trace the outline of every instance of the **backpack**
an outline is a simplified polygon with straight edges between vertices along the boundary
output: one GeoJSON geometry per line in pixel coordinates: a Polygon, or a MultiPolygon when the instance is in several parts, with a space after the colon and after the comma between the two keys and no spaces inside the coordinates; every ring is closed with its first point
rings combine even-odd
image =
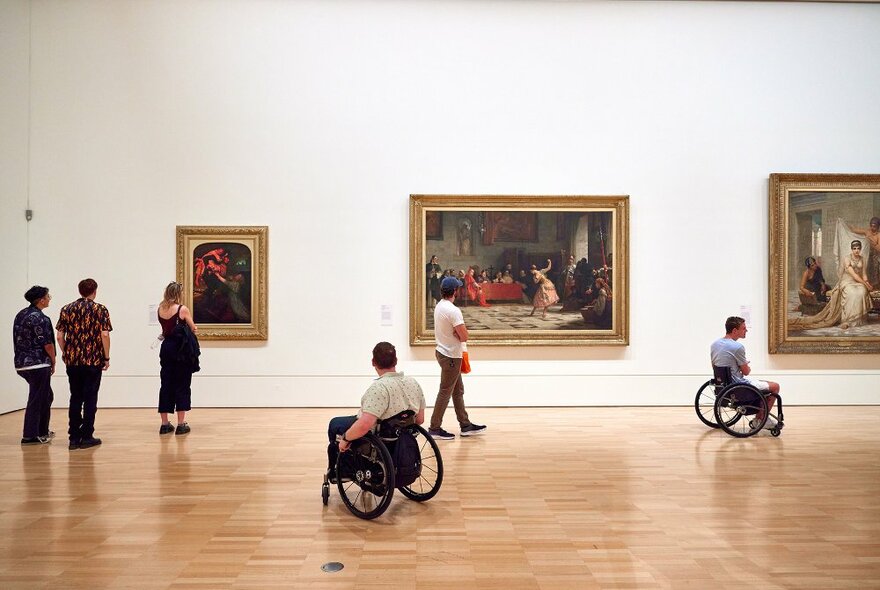
{"type": "Polygon", "coordinates": [[[396,443],[392,452],[392,457],[396,470],[395,484],[398,488],[409,486],[419,478],[421,471],[421,456],[418,443],[415,438],[408,430],[400,429],[396,443]]]}

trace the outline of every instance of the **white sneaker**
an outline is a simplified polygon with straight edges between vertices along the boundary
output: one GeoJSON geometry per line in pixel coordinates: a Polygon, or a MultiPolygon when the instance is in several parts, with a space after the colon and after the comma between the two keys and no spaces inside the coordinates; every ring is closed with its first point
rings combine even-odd
{"type": "MultiPolygon", "coordinates": [[[[768,416],[766,421],[762,429],[771,429],[775,427],[778,423],[770,416],[768,416]]],[[[756,418],[754,418],[749,421],[749,428],[753,430],[758,426],[759,420],[756,418]]]]}

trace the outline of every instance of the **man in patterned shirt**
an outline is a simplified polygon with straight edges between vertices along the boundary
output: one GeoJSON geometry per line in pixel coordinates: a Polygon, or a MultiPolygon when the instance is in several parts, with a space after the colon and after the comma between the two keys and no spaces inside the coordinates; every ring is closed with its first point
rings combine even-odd
{"type": "Polygon", "coordinates": [[[56,355],[51,320],[41,311],[49,305],[51,298],[48,288],[40,286],[32,286],[25,294],[25,299],[31,304],[16,315],[13,327],[14,365],[17,373],[29,383],[29,395],[24,417],[22,445],[49,443],[54,435],[49,429],[50,411],[54,397],[51,387],[51,376],[55,371],[56,355]]]}
{"type": "Polygon", "coordinates": [[[71,396],[69,407],[69,449],[87,448],[102,444],[101,440],[93,436],[98,394],[102,375],[109,367],[110,340],[109,333],[112,329],[107,308],[95,302],[97,283],[92,279],[83,279],[78,286],[80,298],[62,308],[56,325],[57,339],[68,376],[71,396]]]}
{"type": "Polygon", "coordinates": [[[363,436],[373,428],[378,421],[387,419],[409,409],[416,412],[415,423],[421,425],[424,421],[425,400],[421,387],[414,378],[404,376],[403,372],[397,372],[396,366],[397,360],[395,347],[387,342],[380,342],[373,349],[372,364],[378,376],[361,398],[361,409],[358,415],[336,417],[330,421],[328,429],[329,444],[328,448],[329,472],[333,473],[339,451],[345,451],[352,441],[363,436]],[[342,436],[337,445],[337,434],[342,436]]]}

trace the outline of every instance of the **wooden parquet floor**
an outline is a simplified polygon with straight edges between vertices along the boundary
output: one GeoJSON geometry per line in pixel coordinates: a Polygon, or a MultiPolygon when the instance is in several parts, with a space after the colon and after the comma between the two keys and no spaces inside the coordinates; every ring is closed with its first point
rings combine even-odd
{"type": "MultiPolygon", "coordinates": [[[[386,515],[368,523],[351,516],[333,488],[328,508],[321,505],[320,484],[326,461],[326,423],[339,409],[203,409],[191,413],[192,434],[159,438],[157,414],[147,409],[98,410],[98,433],[106,444],[90,450],[68,451],[63,430],[65,411],[57,411],[52,425],[59,435],[52,445],[20,447],[21,412],[0,417],[0,588],[6,590],[128,588],[218,589],[323,588],[517,589],[622,588],[879,588],[880,576],[880,407],[789,407],[783,436],[739,440],[701,426],[691,408],[474,408],[473,418],[490,426],[486,436],[440,442],[447,471],[443,487],[435,499],[419,505],[397,493],[386,515]],[[319,567],[330,560],[346,564],[342,572],[324,573],[319,567]]],[[[455,417],[449,409],[447,428],[455,417]]]]}

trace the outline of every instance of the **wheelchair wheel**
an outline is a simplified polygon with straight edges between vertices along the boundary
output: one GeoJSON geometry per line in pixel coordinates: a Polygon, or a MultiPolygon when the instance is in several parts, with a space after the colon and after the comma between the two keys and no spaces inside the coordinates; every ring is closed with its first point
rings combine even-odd
{"type": "Polygon", "coordinates": [[[328,506],[329,496],[329,483],[326,482],[322,484],[322,502],[324,506],[328,506]]]}
{"type": "Polygon", "coordinates": [[[715,419],[722,429],[732,436],[742,438],[749,437],[761,431],[767,421],[768,409],[766,399],[756,388],[746,384],[733,384],[722,390],[717,399],[714,408],[715,419]],[[756,418],[760,414],[762,418],[756,418]]]}
{"type": "Polygon", "coordinates": [[[368,520],[378,517],[386,510],[392,499],[395,487],[393,462],[387,447],[371,432],[363,437],[353,442],[347,451],[339,454],[337,461],[337,487],[344,503],[355,516],[368,520]]]}
{"type": "Polygon", "coordinates": [[[400,491],[407,497],[418,502],[422,502],[434,497],[439,490],[443,479],[443,463],[437,444],[423,427],[416,425],[412,425],[407,428],[419,445],[421,460],[421,472],[418,479],[407,486],[399,487],[400,491]]]}
{"type": "MultiPolygon", "coordinates": [[[[716,388],[721,388],[715,384],[715,380],[710,379],[699,388],[696,395],[694,404],[697,415],[704,424],[712,428],[719,428],[719,424],[715,420],[714,408],[716,399],[716,388]]],[[[741,415],[735,413],[727,425],[731,425],[740,419],[741,415]]]]}
{"type": "Polygon", "coordinates": [[[714,407],[716,399],[716,387],[714,379],[710,379],[699,388],[696,395],[694,405],[697,416],[705,425],[714,428],[720,427],[715,420],[714,411],[714,407]]]}

